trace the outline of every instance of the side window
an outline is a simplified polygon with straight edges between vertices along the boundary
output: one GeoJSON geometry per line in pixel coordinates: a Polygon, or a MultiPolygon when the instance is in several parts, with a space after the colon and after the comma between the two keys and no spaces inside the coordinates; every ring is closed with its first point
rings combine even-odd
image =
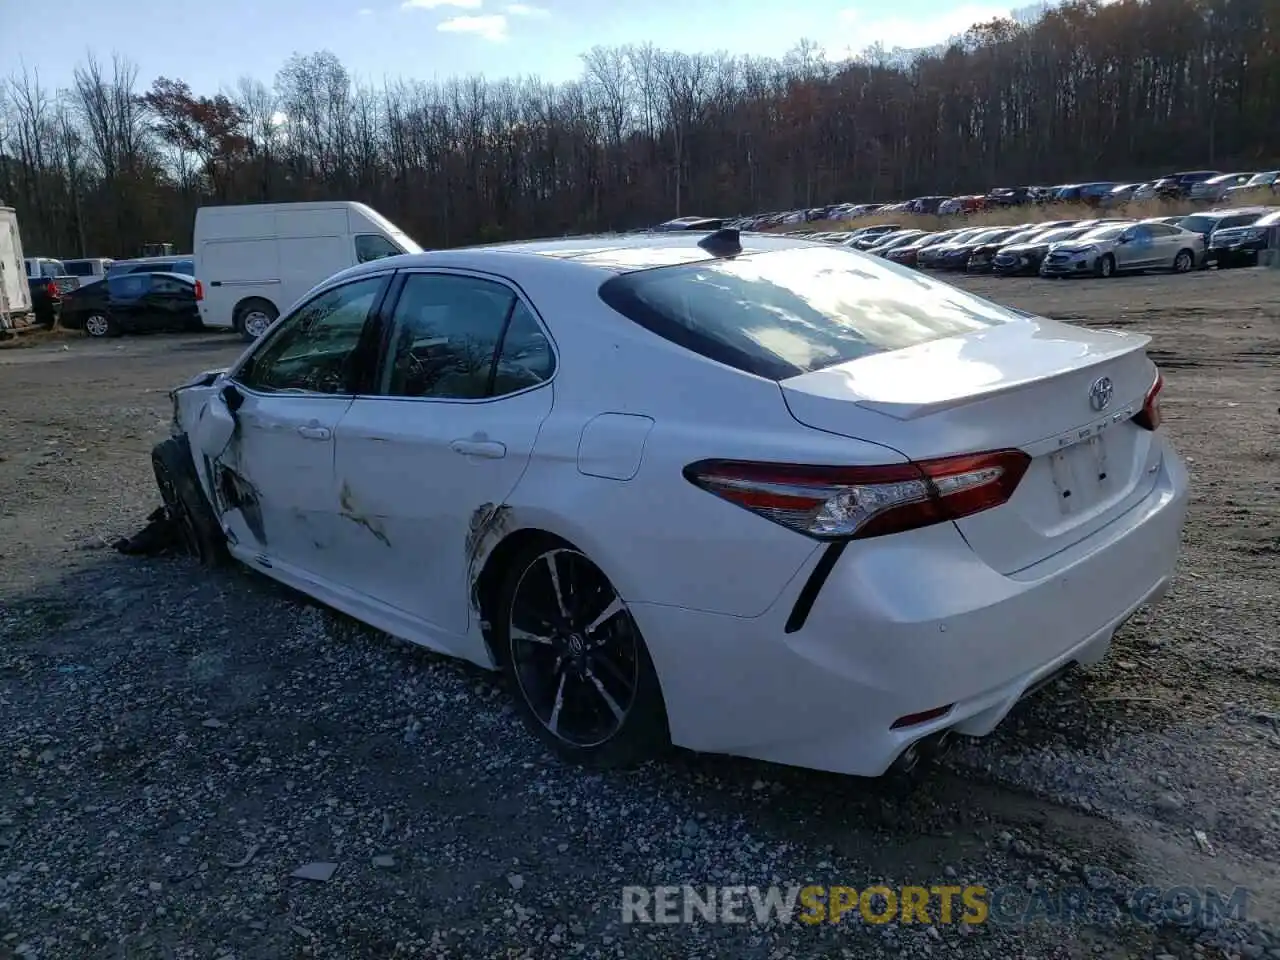
{"type": "Polygon", "coordinates": [[[1156,238],[1175,236],[1179,231],[1166,224],[1151,224],[1148,228],[1156,238]]]}
{"type": "Polygon", "coordinates": [[[156,275],[152,279],[151,292],[168,294],[192,293],[192,286],[172,277],[156,275]]]}
{"type": "Polygon", "coordinates": [[[498,396],[516,392],[547,381],[554,371],[555,360],[551,345],[532,313],[523,302],[517,302],[504,338],[498,359],[492,394],[498,396]]]}
{"type": "Polygon", "coordinates": [[[357,235],[355,239],[355,246],[358,262],[363,263],[391,256],[397,256],[404,252],[384,237],[377,235],[357,235]]]}
{"type": "Polygon", "coordinates": [[[1218,224],[1218,228],[1241,226],[1252,224],[1257,219],[1256,215],[1239,215],[1231,216],[1226,218],[1218,224]]]}
{"type": "Polygon", "coordinates": [[[363,279],[326,291],[305,304],[282,323],[236,374],[236,379],[250,389],[268,392],[300,391],[327,394],[354,393],[357,351],[365,324],[387,278],[379,276],[363,279]]]}
{"type": "Polygon", "coordinates": [[[138,273],[132,273],[112,278],[109,282],[109,291],[111,296],[118,299],[127,300],[135,299],[143,295],[148,291],[150,275],[138,273]]]}
{"type": "Polygon", "coordinates": [[[392,317],[392,336],[381,384],[382,396],[449,399],[478,399],[490,396],[490,380],[504,327],[518,301],[513,291],[504,285],[479,278],[442,274],[409,274],[392,317]]]}

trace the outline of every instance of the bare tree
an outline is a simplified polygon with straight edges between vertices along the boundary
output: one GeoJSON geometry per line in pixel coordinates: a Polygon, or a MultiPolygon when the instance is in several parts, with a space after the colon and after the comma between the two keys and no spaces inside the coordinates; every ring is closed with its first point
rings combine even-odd
{"type": "Polygon", "coordinates": [[[583,55],[580,81],[556,85],[533,79],[357,82],[332,52],[294,53],[272,80],[242,78],[231,95],[189,90],[177,77],[139,97],[136,69],[120,58],[82,62],[68,97],[54,96],[28,71],[0,83],[0,196],[18,207],[25,238],[33,252],[124,255],[151,238],[185,243],[200,203],[343,198],[369,202],[428,246],[643,225],[684,213],[725,214],[989,189],[1004,184],[1147,178],[1181,167],[1272,168],[1280,164],[1280,5],[1270,0],[1168,0],[1105,4],[1092,0],[1068,0],[977,25],[937,49],[905,50],[874,46],[859,55],[835,61],[814,41],[801,41],[782,59],[662,51],[651,44],[592,49],[583,55]]]}

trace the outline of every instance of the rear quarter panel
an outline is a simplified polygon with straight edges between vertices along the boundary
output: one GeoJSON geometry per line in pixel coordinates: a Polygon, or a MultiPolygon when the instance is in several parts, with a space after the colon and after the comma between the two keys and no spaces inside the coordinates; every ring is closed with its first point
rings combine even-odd
{"type": "Polygon", "coordinates": [[[685,479],[683,469],[695,461],[711,458],[786,461],[802,463],[898,463],[902,458],[886,448],[803,427],[790,416],[776,383],[732,370],[665,341],[605,306],[596,294],[601,272],[565,264],[553,271],[535,271],[517,280],[546,321],[559,352],[553,411],[543,425],[530,466],[509,500],[512,526],[547,529],[574,542],[598,563],[626,599],[750,617],[764,613],[820,547],[819,543],[707,493],[685,479]],[[579,452],[586,425],[601,413],[633,414],[653,419],[637,472],[627,481],[588,476],[579,470],[579,452]]]}

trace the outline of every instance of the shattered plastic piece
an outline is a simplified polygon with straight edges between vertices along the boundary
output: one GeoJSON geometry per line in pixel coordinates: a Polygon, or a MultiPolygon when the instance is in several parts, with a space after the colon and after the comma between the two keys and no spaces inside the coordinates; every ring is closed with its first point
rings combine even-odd
{"type": "Polygon", "coordinates": [[[1193,830],[1193,836],[1201,851],[1210,856],[1214,856],[1215,852],[1213,847],[1207,836],[1206,832],[1199,829],[1193,830]]]}
{"type": "Polygon", "coordinates": [[[182,547],[183,542],[180,528],[164,506],[155,509],[147,518],[147,525],[131,537],[118,539],[112,546],[120,553],[133,556],[157,556],[182,547]]]}
{"type": "Polygon", "coordinates": [[[293,878],[326,882],[333,876],[336,871],[338,864],[333,862],[312,862],[299,867],[289,876],[293,878]]]}

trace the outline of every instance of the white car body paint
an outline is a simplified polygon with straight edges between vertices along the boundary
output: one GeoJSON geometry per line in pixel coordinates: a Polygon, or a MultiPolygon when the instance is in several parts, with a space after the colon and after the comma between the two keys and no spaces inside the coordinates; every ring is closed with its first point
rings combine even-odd
{"type": "MultiPolygon", "coordinates": [[[[993,311],[1008,322],[776,381],[743,372],[667,341],[604,305],[596,291],[613,273],[601,264],[621,249],[670,263],[676,249],[697,260],[696,235],[665,234],[443,251],[350,269],[326,285],[391,269],[473,270],[513,284],[536,311],[557,351],[554,377],[537,388],[482,402],[331,397],[303,408],[290,396],[264,421],[292,429],[316,421],[334,436],[255,450],[242,447],[220,394],[239,366],[175,392],[176,428],[189,434],[202,484],[215,500],[203,459],[236,463],[277,502],[262,504],[267,544],[255,543],[241,510],[222,510],[235,558],[395,636],[492,667],[471,587],[496,545],[522,530],[544,530],[572,542],[608,575],[642,632],[659,677],[673,741],[686,747],[862,775],[882,774],[908,745],[943,729],[979,736],[992,730],[1024,693],[1065,664],[1093,662],[1107,652],[1113,632],[1136,608],[1163,595],[1173,577],[1188,497],[1186,471],[1162,434],[1131,422],[1155,376],[1143,337],[1088,329],[1016,314],[857,252],[844,252],[889,297],[913,285],[939,309],[993,311]],[[703,459],[871,466],[1015,447],[1031,456],[1031,465],[1009,501],[965,518],[846,543],[800,628],[788,633],[788,621],[830,546],[698,489],[681,472],[703,459]],[[1115,397],[1103,412],[1089,408],[1090,385],[1109,376],[1115,397]],[[950,704],[947,714],[898,730],[895,719],[950,704]],[[504,445],[501,457],[451,446],[458,439],[504,445]],[[323,549],[307,539],[316,529],[332,538],[323,549]]],[[[819,247],[802,241],[743,236],[748,253],[819,247]]]]}

